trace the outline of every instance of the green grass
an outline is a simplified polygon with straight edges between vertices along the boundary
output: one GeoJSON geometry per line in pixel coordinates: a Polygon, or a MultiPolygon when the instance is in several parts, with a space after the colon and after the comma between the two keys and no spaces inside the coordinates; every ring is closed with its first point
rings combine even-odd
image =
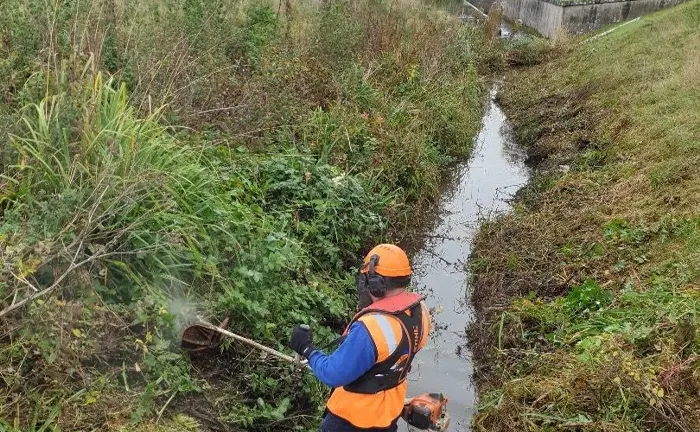
{"type": "Polygon", "coordinates": [[[698,51],[700,44],[700,3],[692,1],[672,9],[649,15],[591,43],[570,46],[537,66],[509,73],[501,100],[515,124],[517,136],[539,168],[532,185],[520,194],[513,213],[485,226],[477,238],[475,253],[477,325],[472,329],[481,404],[474,423],[476,430],[520,431],[581,430],[612,431],[691,431],[700,428],[697,394],[700,384],[700,338],[698,334],[700,257],[697,240],[700,177],[694,167],[697,161],[700,131],[697,103],[700,99],[698,51]],[[487,308],[493,303],[507,305],[502,311],[487,308]]]}
{"type": "Polygon", "coordinates": [[[354,268],[366,247],[381,240],[404,241],[419,211],[437,197],[442,174],[458,159],[469,155],[486,95],[485,76],[502,63],[499,47],[484,40],[482,29],[466,27],[437,8],[413,0],[340,2],[246,2],[190,0],[105,0],[56,2],[10,0],[0,4],[0,270],[0,389],[0,430],[14,431],[103,430],[201,430],[218,427],[233,430],[315,430],[327,391],[313,378],[238,344],[226,343],[221,352],[207,356],[187,356],[178,349],[181,327],[196,314],[213,321],[231,312],[232,330],[284,351],[292,324],[310,323],[319,342],[330,340],[349,318],[354,307],[354,268]]]}

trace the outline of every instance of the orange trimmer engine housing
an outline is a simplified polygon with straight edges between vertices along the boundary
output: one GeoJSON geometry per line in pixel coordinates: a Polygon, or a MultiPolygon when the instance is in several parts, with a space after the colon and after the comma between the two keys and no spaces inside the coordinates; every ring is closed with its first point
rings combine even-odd
{"type": "Polygon", "coordinates": [[[448,398],[440,393],[425,393],[409,399],[404,407],[403,417],[412,429],[432,431],[446,431],[449,425],[449,418],[447,410],[447,406],[448,398]]]}

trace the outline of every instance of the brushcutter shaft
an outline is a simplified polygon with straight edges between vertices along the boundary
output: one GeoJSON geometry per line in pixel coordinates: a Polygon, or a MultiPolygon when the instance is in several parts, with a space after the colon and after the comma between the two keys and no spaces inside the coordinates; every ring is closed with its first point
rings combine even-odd
{"type": "Polygon", "coordinates": [[[263,351],[278,358],[294,364],[300,364],[308,368],[310,367],[305,361],[301,362],[290,356],[273,349],[247,338],[213,325],[208,323],[200,323],[200,325],[223,335],[247,344],[263,351]]]}

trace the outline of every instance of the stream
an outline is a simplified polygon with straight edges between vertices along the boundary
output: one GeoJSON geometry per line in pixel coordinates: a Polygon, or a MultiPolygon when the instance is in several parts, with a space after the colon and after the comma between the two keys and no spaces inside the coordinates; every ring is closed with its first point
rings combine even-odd
{"type": "Polygon", "coordinates": [[[414,287],[427,297],[427,304],[433,311],[433,331],[428,344],[415,358],[409,380],[409,395],[415,395],[426,392],[441,392],[449,397],[450,432],[469,431],[471,418],[476,409],[476,395],[472,383],[473,368],[465,330],[474,319],[468,296],[469,274],[465,267],[471,251],[472,240],[481,221],[509,209],[508,199],[528,180],[528,170],[524,163],[525,155],[513,141],[511,125],[494,99],[497,91],[496,85],[491,90],[482,122],[482,128],[476,139],[470,159],[458,167],[453,180],[443,195],[438,211],[440,215],[433,229],[427,234],[425,244],[414,256],[414,287]]]}

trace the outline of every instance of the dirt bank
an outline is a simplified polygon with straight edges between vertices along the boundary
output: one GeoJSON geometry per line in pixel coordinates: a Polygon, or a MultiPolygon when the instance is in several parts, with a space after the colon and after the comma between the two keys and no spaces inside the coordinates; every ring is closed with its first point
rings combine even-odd
{"type": "Polygon", "coordinates": [[[697,207],[700,202],[700,173],[695,168],[700,160],[700,117],[697,110],[700,76],[700,2],[695,1],[645,18],[593,42],[573,45],[564,54],[537,66],[511,72],[500,100],[514,123],[518,140],[526,148],[537,173],[530,185],[518,193],[513,213],[484,225],[475,242],[471,265],[474,275],[473,300],[478,322],[470,330],[481,407],[474,421],[474,430],[503,431],[585,430],[606,431],[688,431],[700,429],[700,407],[697,396],[700,386],[700,342],[696,331],[700,300],[697,288],[700,262],[697,207]]]}

